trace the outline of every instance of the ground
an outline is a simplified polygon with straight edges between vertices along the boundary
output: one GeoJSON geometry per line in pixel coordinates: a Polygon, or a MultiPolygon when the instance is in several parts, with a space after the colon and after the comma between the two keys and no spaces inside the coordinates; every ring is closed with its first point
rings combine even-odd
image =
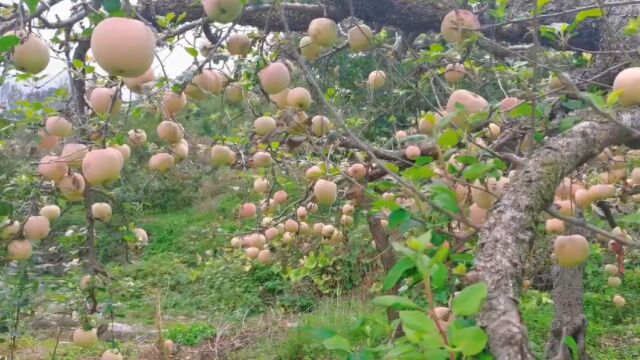
{"type": "MultiPolygon", "coordinates": [[[[386,312],[370,303],[378,288],[368,282],[340,295],[301,292],[300,287],[289,283],[270,267],[262,266],[248,267],[241,255],[229,249],[228,238],[236,223],[228,217],[193,208],[186,208],[160,214],[147,214],[139,222],[151,235],[150,245],[129,264],[120,259],[110,259],[107,263],[107,271],[120,280],[120,287],[99,299],[103,305],[111,304],[115,309],[116,336],[129,359],[158,359],[155,346],[158,339],[156,315],[157,293],[160,297],[165,335],[179,344],[174,359],[328,359],[340,358],[313,342],[301,328],[330,328],[344,334],[363,316],[384,320],[386,312]]],[[[630,305],[622,310],[613,309],[610,302],[613,290],[605,287],[606,280],[600,268],[603,253],[596,248],[586,269],[585,311],[589,322],[588,349],[594,359],[640,359],[640,309],[633,305],[640,292],[640,271],[637,259],[631,258],[622,293],[630,305]]],[[[34,321],[49,310],[40,304],[39,313],[27,317],[30,325],[25,328],[18,344],[17,359],[31,360],[50,359],[55,348],[59,322],[34,321]]],[[[549,293],[531,288],[523,293],[521,308],[536,353],[541,358],[553,315],[553,302],[549,293]]],[[[70,343],[70,329],[62,331],[56,353],[56,360],[96,359],[109,343],[109,331],[105,334],[103,343],[97,349],[81,350],[70,343]]],[[[38,294],[51,300],[67,298],[57,296],[67,288],[69,298],[76,294],[75,284],[81,273],[77,268],[62,277],[47,276],[43,279],[50,291],[38,294]]],[[[0,355],[6,355],[7,343],[1,343],[0,355]]],[[[75,324],[67,318],[69,325],[75,324]]]]}

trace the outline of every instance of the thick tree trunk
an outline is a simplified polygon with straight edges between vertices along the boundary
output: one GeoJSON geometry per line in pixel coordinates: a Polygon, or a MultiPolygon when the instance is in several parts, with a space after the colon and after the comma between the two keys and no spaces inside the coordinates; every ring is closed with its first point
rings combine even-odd
{"type": "MultiPolygon", "coordinates": [[[[482,280],[486,282],[489,289],[488,301],[478,319],[481,325],[485,327],[490,339],[490,348],[496,359],[513,360],[534,358],[529,346],[527,332],[521,319],[518,307],[519,292],[526,249],[531,246],[535,236],[535,217],[553,201],[553,191],[564,177],[587,160],[596,156],[604,147],[626,141],[631,135],[621,127],[608,123],[584,122],[559,137],[549,140],[546,145],[536,151],[523,169],[518,171],[507,188],[502,198],[491,212],[488,220],[480,235],[476,265],[482,280]]],[[[640,113],[634,112],[619,113],[621,121],[636,129],[640,129],[640,113]]]]}
{"type": "MultiPolygon", "coordinates": [[[[555,311],[555,315],[546,348],[546,358],[553,360],[573,360],[572,350],[567,346],[566,337],[572,337],[576,344],[576,350],[579,359],[588,359],[586,351],[586,335],[588,322],[584,314],[583,299],[584,290],[583,285],[584,266],[571,269],[564,268],[554,265],[551,273],[553,280],[553,295],[555,311]]],[[[581,235],[592,239],[594,234],[583,228],[573,225],[567,224],[568,233],[581,235]]]]}
{"type": "Polygon", "coordinates": [[[554,284],[553,295],[555,310],[555,316],[546,349],[546,358],[553,360],[573,360],[571,351],[565,342],[565,337],[572,337],[576,343],[579,359],[587,359],[586,350],[586,339],[587,320],[584,314],[583,307],[583,266],[571,269],[562,268],[556,265],[553,269],[552,273],[554,284]]]}

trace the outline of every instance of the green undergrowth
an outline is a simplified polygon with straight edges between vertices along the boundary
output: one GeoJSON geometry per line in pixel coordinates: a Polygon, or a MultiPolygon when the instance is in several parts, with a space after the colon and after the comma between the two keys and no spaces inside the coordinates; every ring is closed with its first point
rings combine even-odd
{"type": "Polygon", "coordinates": [[[121,304],[127,318],[138,319],[149,324],[153,322],[155,313],[154,294],[159,291],[164,314],[170,319],[178,317],[208,321],[221,316],[231,319],[261,312],[266,306],[276,305],[280,297],[287,298],[290,287],[276,270],[271,267],[248,262],[239,252],[231,251],[228,244],[232,233],[237,230],[235,223],[221,224],[212,213],[201,213],[191,209],[178,212],[148,216],[139,221],[139,226],[144,227],[150,237],[149,245],[145,249],[143,255],[132,264],[111,264],[108,271],[119,280],[119,287],[113,291],[113,300],[121,304]]]}
{"type": "MultiPolygon", "coordinates": [[[[125,263],[123,255],[113,256],[113,249],[122,245],[115,232],[111,235],[108,225],[99,224],[98,250],[109,274],[115,279],[105,292],[100,292],[99,303],[114,305],[116,321],[144,325],[151,329],[155,326],[156,303],[159,292],[167,337],[184,346],[198,346],[219,332],[217,326],[224,323],[240,329],[247,319],[265,319],[273,332],[250,334],[251,340],[228,355],[230,359],[335,359],[336,354],[328,352],[301,328],[328,328],[347,335],[363,317],[383,321],[386,315],[383,309],[373,306],[368,299],[349,297],[331,298],[309,290],[310,286],[293,285],[282,276],[276,267],[258,265],[245,259],[241,252],[230,250],[229,240],[233,235],[256,225],[239,222],[234,214],[242,199],[226,194],[215,199],[215,209],[204,210],[193,207],[166,212],[146,213],[136,218],[136,225],[145,229],[150,237],[149,245],[139,254],[131,254],[133,264],[125,263]],[[287,314],[269,321],[268,313],[287,314]]],[[[640,359],[640,309],[636,306],[640,291],[640,257],[635,253],[627,254],[627,268],[622,287],[614,289],[608,287],[602,264],[615,262],[609,252],[594,246],[585,270],[585,314],[589,322],[587,341],[588,351],[593,359],[640,359]],[[619,293],[628,300],[624,309],[614,309],[610,298],[619,293]]],[[[549,292],[531,289],[522,293],[520,308],[536,357],[542,359],[554,314],[553,300],[549,292]]],[[[62,278],[42,277],[47,282],[56,284],[51,294],[79,294],[76,283],[83,273],[76,271],[62,278]]],[[[73,209],[54,226],[63,229],[82,220],[84,215],[80,209],[73,209]]],[[[88,354],[70,346],[61,346],[59,359],[81,359],[88,354]]],[[[62,237],[60,241],[65,250],[71,251],[81,243],[82,237],[76,239],[71,235],[62,237]]],[[[367,236],[359,229],[355,229],[354,236],[367,236]]],[[[23,347],[29,347],[29,337],[23,339],[23,347]]],[[[43,341],[42,348],[49,348],[52,344],[43,341]]],[[[344,268],[343,277],[351,270],[344,268]]]]}
{"type": "MultiPolygon", "coordinates": [[[[608,251],[603,250],[598,246],[593,246],[591,255],[585,267],[584,288],[584,311],[588,322],[587,333],[587,352],[594,359],[640,359],[640,309],[637,305],[637,300],[640,295],[640,266],[638,254],[634,253],[627,254],[628,259],[625,264],[627,268],[620,288],[614,289],[607,286],[607,277],[604,273],[602,263],[614,263],[613,258],[608,251]],[[621,309],[615,308],[612,303],[612,297],[616,294],[620,294],[626,299],[627,305],[621,309]]],[[[523,293],[520,307],[524,321],[527,326],[531,342],[537,358],[544,358],[544,350],[554,316],[554,305],[551,293],[529,290],[523,293]]]]}
{"type": "Polygon", "coordinates": [[[303,329],[331,329],[339,333],[345,334],[351,332],[357,324],[359,319],[365,317],[374,319],[382,322],[386,321],[386,312],[381,308],[372,305],[368,299],[348,298],[335,298],[323,300],[313,312],[300,315],[294,323],[290,324],[288,328],[275,337],[257,336],[253,344],[230,355],[231,360],[274,360],[279,359],[324,360],[335,359],[335,353],[329,352],[308,333],[303,329]]]}

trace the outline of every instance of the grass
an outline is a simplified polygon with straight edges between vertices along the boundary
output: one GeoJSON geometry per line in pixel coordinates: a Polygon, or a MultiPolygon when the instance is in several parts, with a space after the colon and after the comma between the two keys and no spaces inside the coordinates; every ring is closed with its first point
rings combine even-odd
{"type": "Polygon", "coordinates": [[[313,313],[301,314],[293,324],[288,324],[289,330],[282,333],[275,339],[271,337],[263,336],[256,338],[254,343],[248,348],[241,350],[230,356],[231,360],[247,360],[251,359],[260,360],[293,359],[313,360],[334,359],[336,354],[327,352],[322,346],[314,341],[309,334],[301,330],[305,328],[324,328],[331,329],[339,333],[348,333],[361,317],[374,317],[382,321],[386,318],[386,314],[381,308],[374,306],[367,299],[349,298],[334,298],[322,301],[313,313]]]}
{"type": "MultiPolygon", "coordinates": [[[[17,342],[17,348],[14,354],[16,359],[34,360],[51,359],[55,350],[56,360],[92,360],[96,359],[106,350],[111,348],[110,343],[103,342],[98,344],[95,348],[89,349],[83,349],[73,345],[66,339],[61,339],[56,348],[56,339],[44,339],[26,334],[17,342]]],[[[137,347],[138,344],[118,344],[118,347],[128,360],[138,360],[141,352],[137,347]]],[[[4,356],[8,356],[8,351],[5,344],[0,344],[0,359],[4,356]]]]}
{"type": "Polygon", "coordinates": [[[121,303],[127,318],[146,319],[146,324],[154,320],[153,294],[160,290],[164,313],[171,318],[184,317],[208,321],[215,317],[223,315],[233,318],[261,311],[267,303],[275,301],[274,297],[285,292],[288,288],[281,276],[269,267],[249,264],[238,252],[231,251],[227,245],[231,236],[225,229],[212,225],[213,214],[186,209],[180,212],[150,216],[142,219],[139,224],[150,234],[150,243],[141,259],[132,264],[110,265],[109,270],[116,278],[120,278],[122,286],[114,291],[114,301],[121,303]]]}
{"type": "MultiPolygon", "coordinates": [[[[592,247],[592,253],[585,267],[585,280],[584,307],[585,315],[588,321],[587,334],[587,352],[593,359],[640,359],[640,309],[634,303],[640,293],[640,270],[638,254],[628,254],[627,267],[622,287],[614,289],[607,286],[607,277],[604,273],[602,264],[615,262],[613,258],[606,252],[597,247],[592,247]],[[613,305],[611,299],[616,294],[621,294],[627,301],[627,306],[621,309],[616,309],[613,305]]],[[[554,316],[554,309],[552,297],[549,293],[530,290],[524,293],[521,299],[521,310],[524,322],[527,326],[534,351],[538,358],[543,358],[545,346],[554,316]]]]}
{"type": "MultiPolygon", "coordinates": [[[[640,359],[640,318],[637,310],[629,307],[620,310],[613,308],[609,295],[589,292],[585,294],[585,314],[589,322],[587,330],[587,352],[593,359],[640,359]]],[[[544,350],[554,316],[553,301],[548,293],[529,290],[521,299],[521,307],[523,319],[527,327],[532,345],[537,358],[544,358],[544,350]]]]}
{"type": "MultiPolygon", "coordinates": [[[[360,318],[386,319],[383,309],[373,306],[368,299],[349,297],[327,298],[311,293],[302,293],[272,268],[248,262],[240,252],[229,249],[228,242],[231,236],[250,224],[240,224],[233,213],[241,200],[231,195],[223,195],[215,199],[216,206],[214,211],[199,211],[190,207],[164,213],[146,214],[136,220],[150,235],[150,244],[133,264],[127,264],[119,257],[107,262],[106,269],[115,279],[101,295],[100,302],[114,307],[118,322],[141,324],[153,329],[155,322],[155,295],[160,292],[167,337],[184,346],[198,346],[213,335],[228,339],[227,355],[231,359],[334,359],[337,355],[328,352],[300,328],[329,328],[341,334],[349,334],[360,318]]],[[[614,261],[604,252],[594,247],[585,271],[585,313],[589,321],[587,344],[589,354],[595,359],[640,359],[640,308],[634,305],[640,291],[640,259],[632,254],[628,259],[628,268],[621,289],[607,288],[601,264],[614,261]],[[612,307],[611,298],[616,292],[627,298],[627,307],[618,311],[612,307]]],[[[543,358],[544,349],[554,315],[553,301],[549,293],[529,289],[521,298],[521,311],[536,357],[543,358]]],[[[76,284],[82,273],[78,271],[61,278],[46,276],[40,277],[52,289],[49,298],[64,303],[73,298],[81,298],[76,284]]],[[[54,347],[53,339],[42,340],[34,335],[21,337],[20,347],[23,358],[46,359],[54,347]]],[[[60,344],[57,359],[93,359],[103,351],[107,345],[90,351],[81,350],[67,343],[60,344]]],[[[108,254],[119,241],[106,231],[97,243],[101,254],[108,254]]],[[[73,212],[56,226],[61,229],[82,220],[82,212],[73,212]]],[[[139,356],[141,344],[123,344],[128,351],[127,359],[145,359],[139,356]]],[[[61,239],[65,248],[72,249],[79,240],[72,235],[61,239]]],[[[356,268],[342,270],[344,277],[356,268]]]]}

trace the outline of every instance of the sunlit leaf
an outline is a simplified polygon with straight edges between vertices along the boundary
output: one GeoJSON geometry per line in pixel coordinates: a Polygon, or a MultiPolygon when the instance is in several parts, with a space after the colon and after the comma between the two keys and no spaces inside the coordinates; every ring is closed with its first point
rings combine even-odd
{"type": "Polygon", "coordinates": [[[600,8],[594,8],[592,9],[584,10],[577,13],[575,19],[575,20],[578,24],[589,18],[599,18],[603,16],[604,14],[603,10],[600,8]]]}
{"type": "Polygon", "coordinates": [[[449,129],[444,132],[438,139],[438,145],[444,148],[449,148],[453,147],[457,145],[459,141],[459,136],[455,130],[451,129],[449,129]]]}
{"type": "Polygon", "coordinates": [[[619,100],[620,94],[621,96],[624,90],[625,89],[619,89],[613,91],[609,93],[606,99],[606,105],[610,107],[611,107],[617,104],[619,100]]]}
{"type": "Polygon", "coordinates": [[[483,329],[477,326],[470,326],[472,327],[460,328],[452,327],[450,334],[450,341],[452,346],[453,346],[465,356],[472,356],[478,354],[485,348],[488,338],[483,329]]]}
{"type": "Polygon", "coordinates": [[[473,315],[479,312],[488,294],[487,285],[483,282],[478,282],[463,289],[452,301],[452,310],[456,316],[468,316],[473,315]]]}
{"type": "Polygon", "coordinates": [[[11,50],[15,46],[19,44],[20,40],[17,36],[13,35],[8,35],[4,36],[0,36],[0,52],[6,52],[11,50]]]}
{"type": "Polygon", "coordinates": [[[192,47],[187,47],[186,46],[185,51],[195,58],[198,56],[198,50],[192,47]]]}

